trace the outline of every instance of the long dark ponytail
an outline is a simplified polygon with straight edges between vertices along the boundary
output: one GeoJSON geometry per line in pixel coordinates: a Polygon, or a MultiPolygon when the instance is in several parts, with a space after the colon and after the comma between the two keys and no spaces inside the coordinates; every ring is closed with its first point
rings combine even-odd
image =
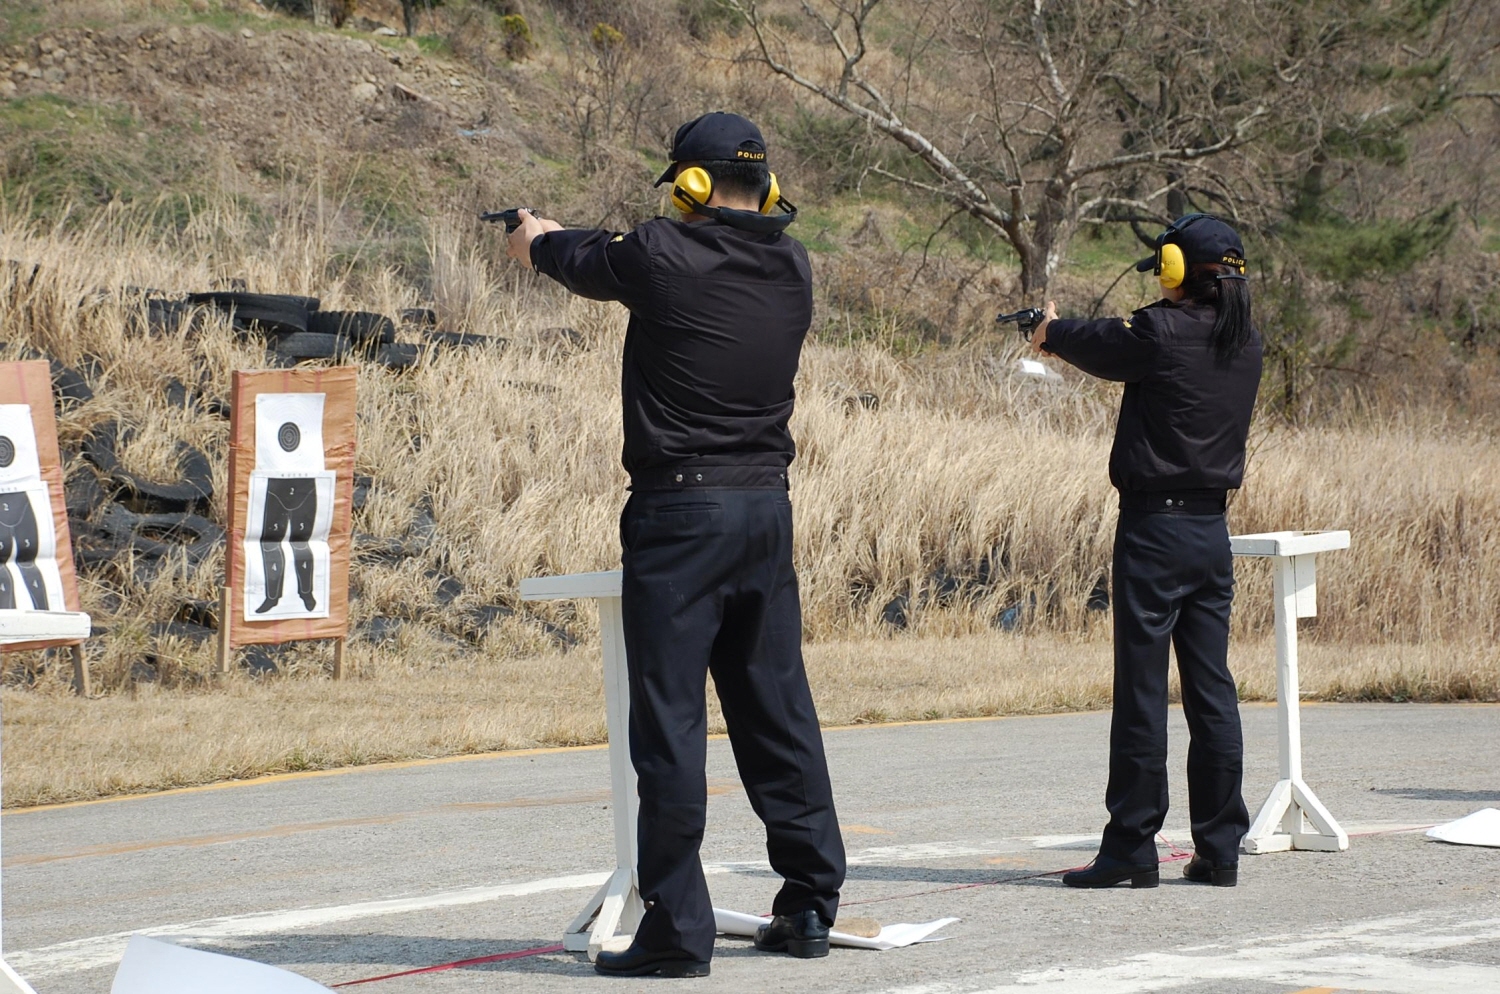
{"type": "Polygon", "coordinates": [[[1216,309],[1216,319],[1212,334],[1212,343],[1216,357],[1221,362],[1229,362],[1250,342],[1253,332],[1249,283],[1235,268],[1222,264],[1193,264],[1189,267],[1182,288],[1185,298],[1201,303],[1210,304],[1216,309]]]}

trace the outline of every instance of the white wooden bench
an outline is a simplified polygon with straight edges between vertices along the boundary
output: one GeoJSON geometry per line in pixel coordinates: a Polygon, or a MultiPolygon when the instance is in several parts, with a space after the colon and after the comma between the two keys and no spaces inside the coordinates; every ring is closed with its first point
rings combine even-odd
{"type": "MultiPolygon", "coordinates": [[[[88,614],[80,612],[60,612],[0,609],[0,644],[9,644],[39,641],[87,639],[91,630],[91,621],[88,614]]],[[[10,968],[0,951],[0,994],[35,994],[33,988],[10,968]]]]}

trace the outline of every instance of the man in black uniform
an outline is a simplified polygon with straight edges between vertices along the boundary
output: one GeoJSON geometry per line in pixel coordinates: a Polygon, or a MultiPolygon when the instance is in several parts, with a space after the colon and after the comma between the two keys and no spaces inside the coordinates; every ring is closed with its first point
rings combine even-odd
{"type": "Polygon", "coordinates": [[[766,830],[770,863],[786,879],[772,906],[776,918],[755,938],[758,948],[806,957],[825,955],[846,867],[821,736],[802,660],[800,602],[792,560],[792,515],[786,475],[795,450],[788,428],[800,350],[812,316],[811,272],[804,247],[782,232],[796,211],[780,197],[759,129],[737,114],[710,113],[679,128],[668,169],[657,184],[673,181],[673,200],[686,219],[657,218],[627,233],[563,228],[524,214],[508,251],[583,297],[621,301],[630,311],[623,358],[624,462],[632,487],[620,524],[623,553],[623,617],[630,683],[631,756],[639,779],[639,885],[647,909],[628,951],[598,955],[596,970],[613,975],[707,976],[716,929],[699,855],[706,813],[706,673],[713,675],[742,782],[766,830]]]}
{"type": "Polygon", "coordinates": [[[1032,338],[1035,346],[1093,375],[1125,383],[1110,465],[1110,479],[1121,495],[1113,563],[1114,699],[1106,805],[1110,816],[1097,858],[1090,867],[1063,876],[1074,887],[1105,887],[1129,880],[1134,887],[1156,887],[1160,876],[1155,841],[1167,813],[1167,686],[1170,646],[1175,648],[1191,742],[1187,763],[1190,817],[1196,853],[1184,872],[1192,880],[1232,887],[1237,880],[1238,847],[1250,824],[1241,793],[1242,739],[1235,684],[1226,662],[1234,575],[1225,515],[1227,492],[1242,484],[1247,436],[1261,375],[1263,346],[1252,322],[1243,248],[1237,233],[1217,218],[1197,213],[1177,220],[1158,240],[1156,253],[1137,269],[1155,268],[1166,297],[1125,319],[1057,320],[1053,304],[1032,338]]]}

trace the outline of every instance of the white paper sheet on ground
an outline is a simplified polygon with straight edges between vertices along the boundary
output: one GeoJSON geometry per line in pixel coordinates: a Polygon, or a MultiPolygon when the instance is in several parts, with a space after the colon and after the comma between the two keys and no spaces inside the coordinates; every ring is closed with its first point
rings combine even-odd
{"type": "MultiPolygon", "coordinates": [[[[884,926],[878,936],[871,938],[856,936],[836,931],[830,931],[830,944],[839,946],[878,950],[882,951],[906,946],[920,942],[942,941],[945,937],[935,937],[931,934],[961,919],[949,917],[922,924],[894,924],[884,926]]],[[[766,923],[768,919],[738,912],[714,908],[717,931],[726,935],[753,936],[758,928],[766,923]]]]}
{"type": "Polygon", "coordinates": [[[1061,378],[1040,361],[1028,359],[1018,359],[1018,371],[1024,375],[1046,379],[1061,378]]]}
{"type": "Polygon", "coordinates": [[[1500,810],[1493,808],[1485,808],[1452,822],[1432,828],[1425,834],[1430,838],[1456,844],[1493,847],[1500,847],[1500,810]]]}
{"type": "Polygon", "coordinates": [[[4,960],[0,958],[0,994],[36,994],[33,988],[11,968],[4,960]]]}
{"type": "Polygon", "coordinates": [[[138,935],[131,938],[111,989],[111,994],[263,994],[331,994],[328,988],[292,973],[260,963],[183,947],[138,935]]]}

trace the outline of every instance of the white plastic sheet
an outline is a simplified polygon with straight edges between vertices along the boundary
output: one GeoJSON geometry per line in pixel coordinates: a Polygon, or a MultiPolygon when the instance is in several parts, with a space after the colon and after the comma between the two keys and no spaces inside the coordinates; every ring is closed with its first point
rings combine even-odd
{"type": "Polygon", "coordinates": [[[36,994],[33,988],[10,967],[4,960],[0,958],[0,994],[36,994]]]}
{"type": "MultiPolygon", "coordinates": [[[[879,935],[872,938],[856,936],[836,931],[830,931],[830,944],[839,946],[877,950],[881,951],[907,946],[920,942],[941,941],[944,937],[934,937],[933,933],[960,920],[954,916],[920,924],[894,924],[884,926],[879,935]]],[[[753,936],[759,927],[767,923],[768,919],[738,912],[714,908],[717,931],[726,935],[753,936]]]]}
{"type": "Polygon", "coordinates": [[[1493,808],[1485,808],[1452,822],[1432,828],[1426,834],[1429,838],[1456,844],[1492,847],[1500,847],[1500,810],[1493,808]]]}
{"type": "Polygon", "coordinates": [[[137,935],[132,937],[111,988],[111,994],[263,994],[331,994],[328,988],[287,971],[243,959],[191,949],[137,935]]]}

